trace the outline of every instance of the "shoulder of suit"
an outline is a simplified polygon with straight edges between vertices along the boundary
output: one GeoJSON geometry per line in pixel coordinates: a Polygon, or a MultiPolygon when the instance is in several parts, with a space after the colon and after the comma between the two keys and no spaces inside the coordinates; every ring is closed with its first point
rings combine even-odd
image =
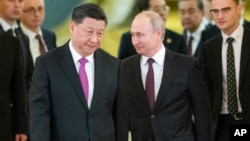
{"type": "Polygon", "coordinates": [[[107,59],[111,60],[120,61],[120,60],[109,53],[104,50],[100,48],[96,50],[94,54],[95,55],[97,55],[103,58],[103,59],[107,59]]]}
{"type": "Polygon", "coordinates": [[[42,33],[44,34],[48,34],[55,35],[55,32],[44,28],[41,28],[42,33]]]}
{"type": "Polygon", "coordinates": [[[165,32],[166,37],[165,35],[166,38],[167,36],[173,38],[174,37],[179,38],[183,38],[184,40],[184,37],[180,34],[176,32],[169,29],[166,29],[165,32]]]}

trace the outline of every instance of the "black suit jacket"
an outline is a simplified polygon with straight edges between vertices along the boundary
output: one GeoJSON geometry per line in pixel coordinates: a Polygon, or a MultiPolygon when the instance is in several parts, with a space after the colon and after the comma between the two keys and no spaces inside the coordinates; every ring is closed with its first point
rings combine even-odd
{"type": "Polygon", "coordinates": [[[33,75],[33,80],[30,95],[30,139],[33,141],[115,141],[115,135],[113,117],[113,106],[118,86],[118,73],[120,64],[120,60],[109,55],[100,49],[94,53],[95,69],[94,88],[93,97],[90,109],[88,108],[80,82],[69,48],[68,43],[60,47],[55,49],[42,56],[38,57],[33,75]]]}
{"type": "MultiPolygon", "coordinates": [[[[212,109],[213,123],[213,136],[214,136],[217,126],[218,118],[221,110],[222,98],[222,58],[221,54],[222,52],[222,38],[221,34],[219,34],[205,43],[203,47],[201,58],[201,64],[203,69],[206,85],[207,83],[208,92],[212,109]]],[[[250,31],[245,28],[244,27],[244,31],[242,44],[240,67],[239,88],[239,92],[240,100],[243,112],[244,121],[242,122],[249,124],[250,124],[250,104],[249,102],[250,96],[250,47],[249,49],[250,42],[249,37],[250,39],[250,31]]]]}
{"type": "MultiPolygon", "coordinates": [[[[30,85],[32,77],[32,73],[34,69],[34,67],[31,54],[29,48],[29,41],[28,37],[24,34],[20,27],[19,27],[15,30],[16,38],[19,40],[21,51],[20,50],[21,56],[21,61],[24,71],[25,80],[26,90],[28,92],[30,88],[30,85]]],[[[1,24],[0,26],[0,30],[4,31],[3,30],[1,24]]]]}
{"type": "Polygon", "coordinates": [[[162,80],[157,99],[152,110],[150,109],[144,88],[141,76],[140,63],[140,55],[133,56],[122,61],[120,70],[118,94],[116,104],[116,121],[117,141],[128,141],[128,131],[131,130],[132,140],[139,141],[153,141],[151,136],[154,136],[154,141],[209,141],[210,136],[210,111],[208,98],[206,92],[205,84],[196,60],[191,57],[174,53],[167,49],[166,50],[164,67],[162,80]],[[193,109],[195,120],[194,127],[191,118],[193,109]]]}
{"type": "MultiPolygon", "coordinates": [[[[163,42],[164,46],[173,51],[179,53],[183,54],[187,54],[186,46],[185,45],[185,41],[183,37],[179,34],[175,32],[168,29],[166,29],[165,32],[165,34],[163,42]]],[[[136,50],[134,48],[131,40],[131,36],[130,32],[127,32],[122,35],[119,48],[118,54],[118,58],[120,59],[124,59],[128,57],[136,54],[136,50]]]]}
{"type": "Polygon", "coordinates": [[[56,44],[56,37],[55,33],[49,30],[42,28],[41,30],[42,32],[44,41],[46,45],[48,51],[49,51],[56,48],[57,47],[56,44]]]}
{"type": "Polygon", "coordinates": [[[22,133],[27,134],[28,123],[26,105],[27,107],[27,102],[24,83],[23,69],[21,65],[20,56],[20,49],[18,40],[4,32],[0,30],[0,41],[1,45],[0,52],[0,141],[12,141],[15,133],[22,133]]]}

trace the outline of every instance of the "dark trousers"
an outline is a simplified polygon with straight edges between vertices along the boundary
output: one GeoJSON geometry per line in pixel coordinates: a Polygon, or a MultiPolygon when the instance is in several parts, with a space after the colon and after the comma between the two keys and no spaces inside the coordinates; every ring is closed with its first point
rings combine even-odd
{"type": "Polygon", "coordinates": [[[215,140],[216,141],[230,141],[230,134],[229,136],[230,130],[230,125],[239,124],[240,124],[244,123],[244,119],[237,119],[232,115],[228,114],[222,115],[224,114],[220,115],[218,120],[217,129],[215,140]]]}

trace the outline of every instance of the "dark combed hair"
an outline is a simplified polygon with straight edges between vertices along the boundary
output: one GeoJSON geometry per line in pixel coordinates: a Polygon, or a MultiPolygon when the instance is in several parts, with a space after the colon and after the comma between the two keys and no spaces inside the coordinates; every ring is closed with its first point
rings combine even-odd
{"type": "Polygon", "coordinates": [[[93,3],[84,3],[86,4],[82,4],[74,8],[71,18],[71,20],[75,22],[76,23],[82,23],[83,19],[87,17],[96,19],[97,20],[101,20],[105,21],[106,25],[108,24],[107,18],[103,9],[97,5],[93,3]]]}
{"type": "MultiPolygon", "coordinates": [[[[204,7],[202,0],[196,0],[198,9],[201,11],[203,11],[204,7]]],[[[188,1],[186,0],[178,0],[178,2],[184,1],[188,1]]]]}

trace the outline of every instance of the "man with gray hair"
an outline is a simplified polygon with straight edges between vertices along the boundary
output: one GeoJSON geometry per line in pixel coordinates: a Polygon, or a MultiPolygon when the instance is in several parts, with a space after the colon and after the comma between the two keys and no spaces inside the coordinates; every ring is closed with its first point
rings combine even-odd
{"type": "Polygon", "coordinates": [[[179,141],[210,141],[210,118],[211,114],[205,85],[201,72],[196,60],[192,57],[175,53],[164,47],[162,41],[164,37],[165,27],[164,21],[162,19],[159,15],[151,11],[145,11],[138,14],[133,20],[131,28],[132,42],[135,49],[138,54],[122,61],[120,71],[118,93],[115,109],[116,125],[116,133],[117,141],[128,141],[128,132],[131,130],[132,140],[141,141],[168,141],[172,140],[179,141]],[[196,119],[195,122],[192,122],[192,113],[196,119]]]}

